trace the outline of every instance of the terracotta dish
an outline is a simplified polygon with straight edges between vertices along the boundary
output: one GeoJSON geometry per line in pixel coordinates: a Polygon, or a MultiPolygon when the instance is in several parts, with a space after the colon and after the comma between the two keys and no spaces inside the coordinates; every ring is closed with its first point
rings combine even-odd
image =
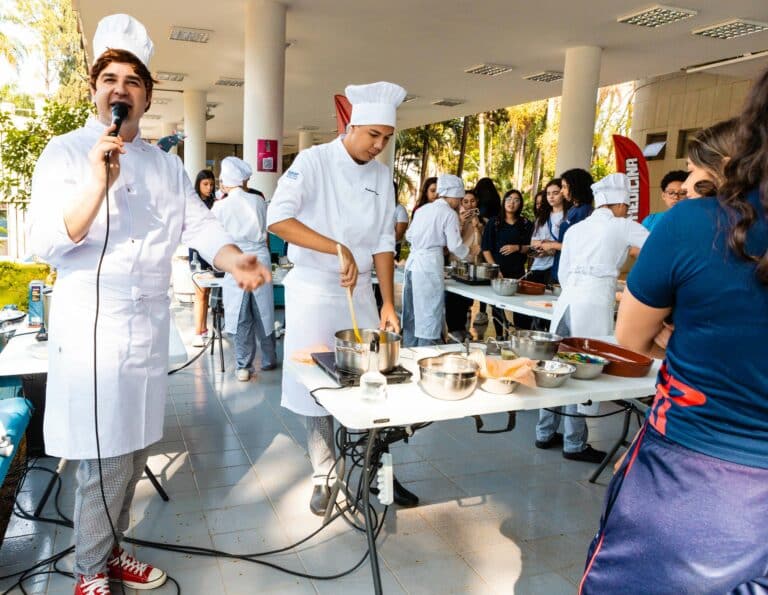
{"type": "Polygon", "coordinates": [[[599,356],[610,361],[603,370],[605,374],[623,377],[643,377],[649,372],[653,363],[652,359],[614,344],[587,338],[572,337],[561,340],[559,351],[564,352],[581,352],[599,356]]]}
{"type": "Polygon", "coordinates": [[[517,293],[531,295],[541,295],[545,293],[546,285],[534,282],[525,280],[521,280],[518,284],[517,293]]]}

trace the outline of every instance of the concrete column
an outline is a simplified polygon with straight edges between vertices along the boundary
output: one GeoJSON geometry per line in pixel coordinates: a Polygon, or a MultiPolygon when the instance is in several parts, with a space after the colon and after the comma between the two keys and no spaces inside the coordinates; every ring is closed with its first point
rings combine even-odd
{"type": "MultiPolygon", "coordinates": [[[[162,138],[173,134],[177,129],[177,123],[173,122],[163,121],[161,124],[161,132],[160,137],[162,138]]],[[[174,155],[178,154],[178,144],[177,146],[172,147],[169,152],[174,155]]]]}
{"type": "Polygon", "coordinates": [[[286,6],[272,0],[245,0],[244,104],[243,159],[252,166],[254,172],[249,183],[251,187],[261,190],[267,198],[271,198],[282,170],[285,57],[286,6]],[[275,172],[260,172],[258,161],[258,139],[276,140],[275,172]]]}
{"type": "Polygon", "coordinates": [[[590,169],[598,86],[599,82],[602,48],[590,46],[568,48],[566,52],[561,109],[561,117],[556,168],[557,176],[567,169],[576,168],[590,169]]]}
{"type": "Polygon", "coordinates": [[[312,129],[300,129],[298,139],[298,150],[301,151],[310,147],[314,144],[313,133],[312,129]]]}
{"type": "Polygon", "coordinates": [[[184,167],[189,177],[194,180],[198,172],[206,167],[206,92],[197,90],[185,90],[183,94],[184,104],[184,132],[186,136],[184,143],[184,167]]]}

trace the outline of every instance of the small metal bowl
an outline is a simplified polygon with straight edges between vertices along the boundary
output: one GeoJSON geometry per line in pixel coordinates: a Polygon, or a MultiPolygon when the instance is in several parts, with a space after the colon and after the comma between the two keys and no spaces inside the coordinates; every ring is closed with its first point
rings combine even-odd
{"type": "Polygon", "coordinates": [[[576,370],[575,366],[555,360],[541,360],[536,365],[533,370],[536,381],[537,387],[544,388],[556,388],[561,386],[576,370]]]}
{"type": "Polygon", "coordinates": [[[479,381],[478,388],[487,392],[497,394],[510,394],[516,390],[520,383],[509,378],[499,378],[481,377],[479,381]]]}
{"type": "Polygon", "coordinates": [[[573,375],[574,378],[587,380],[592,379],[598,376],[602,373],[604,368],[609,362],[607,359],[597,356],[585,353],[573,352],[563,352],[556,355],[556,360],[575,366],[576,369],[573,375]]]}
{"type": "Polygon", "coordinates": [[[464,356],[453,354],[446,354],[438,356],[420,359],[418,363],[420,374],[420,387],[429,395],[440,400],[461,400],[471,395],[478,383],[478,365],[464,356]]]}
{"type": "Polygon", "coordinates": [[[508,278],[495,278],[491,280],[492,290],[497,294],[503,296],[512,296],[517,292],[518,282],[516,279],[508,278]]]}
{"type": "Polygon", "coordinates": [[[562,337],[552,333],[537,331],[517,331],[510,336],[509,344],[512,350],[517,353],[520,357],[526,357],[536,360],[552,360],[557,352],[562,337]]]}

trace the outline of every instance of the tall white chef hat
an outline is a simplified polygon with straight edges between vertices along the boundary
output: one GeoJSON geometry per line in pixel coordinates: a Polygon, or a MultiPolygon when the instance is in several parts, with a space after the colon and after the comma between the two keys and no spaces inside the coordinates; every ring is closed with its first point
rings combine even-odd
{"type": "Polygon", "coordinates": [[[448,174],[441,174],[437,180],[437,197],[458,198],[463,198],[465,195],[465,189],[462,179],[454,175],[448,174]]]}
{"type": "Polygon", "coordinates": [[[595,207],[600,207],[605,205],[620,204],[630,204],[630,185],[627,176],[623,173],[615,173],[607,176],[595,183],[591,185],[594,195],[595,203],[595,207]]]}
{"type": "Polygon", "coordinates": [[[387,82],[377,82],[364,85],[350,85],[345,88],[345,94],[352,105],[352,110],[349,125],[377,125],[396,126],[396,109],[406,97],[406,91],[398,85],[387,82]]]}
{"type": "Polygon", "coordinates": [[[222,160],[220,174],[219,178],[222,185],[229,187],[240,187],[245,179],[250,177],[251,173],[250,168],[244,161],[233,155],[222,160]]]}
{"type": "Polygon", "coordinates": [[[114,14],[105,17],[99,22],[93,40],[93,57],[94,63],[107,49],[116,49],[128,51],[136,56],[147,68],[154,51],[154,46],[148,35],[145,27],[136,19],[126,14],[114,14]]]}

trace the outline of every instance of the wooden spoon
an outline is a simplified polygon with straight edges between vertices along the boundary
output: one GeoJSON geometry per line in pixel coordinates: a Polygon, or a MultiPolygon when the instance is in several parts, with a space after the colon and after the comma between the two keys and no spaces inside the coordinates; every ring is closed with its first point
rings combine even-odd
{"type": "MultiPolygon", "coordinates": [[[[347,288],[347,299],[352,321],[354,335],[356,342],[362,344],[363,340],[357,324],[353,303],[352,292],[352,288],[348,286],[347,288]]],[[[336,247],[341,269],[343,270],[345,266],[341,245],[337,243],[336,247]]]]}

